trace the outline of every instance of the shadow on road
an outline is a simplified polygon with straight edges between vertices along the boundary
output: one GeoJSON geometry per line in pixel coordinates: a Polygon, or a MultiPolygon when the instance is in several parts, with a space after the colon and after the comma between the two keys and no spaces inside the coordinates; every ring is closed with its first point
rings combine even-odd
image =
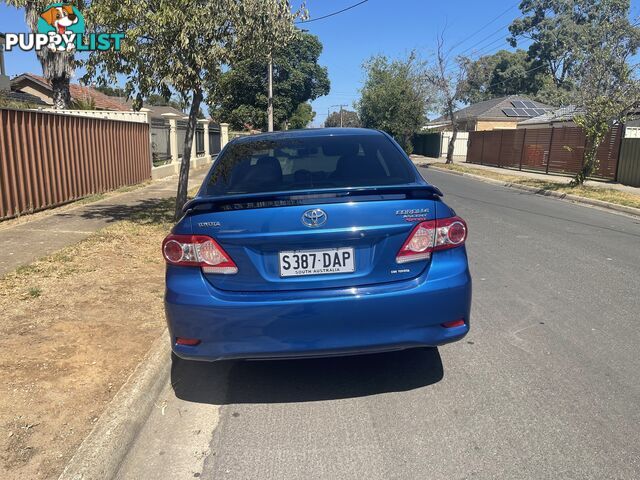
{"type": "Polygon", "coordinates": [[[286,403],[328,400],[366,396],[383,393],[407,391],[436,383],[444,377],[442,362],[437,348],[423,348],[381,354],[320,359],[202,363],[179,360],[172,367],[171,380],[176,396],[186,401],[219,405],[250,403],[286,403]]]}

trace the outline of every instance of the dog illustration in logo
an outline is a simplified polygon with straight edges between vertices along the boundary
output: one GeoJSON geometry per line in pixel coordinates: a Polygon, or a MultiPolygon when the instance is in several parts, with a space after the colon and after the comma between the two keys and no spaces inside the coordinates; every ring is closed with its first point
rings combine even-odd
{"type": "MultiPolygon", "coordinates": [[[[45,22],[57,30],[54,32],[50,32],[49,35],[53,35],[57,34],[61,36],[67,32],[67,28],[77,23],[78,22],[78,18],[73,9],[72,5],[64,5],[60,6],[52,6],[40,15],[45,22]]],[[[74,44],[69,42],[66,49],[70,50],[74,48],[74,44]]],[[[49,48],[56,50],[55,46],[50,44],[49,48]]],[[[57,50],[64,50],[64,47],[59,46],[57,50]]]]}

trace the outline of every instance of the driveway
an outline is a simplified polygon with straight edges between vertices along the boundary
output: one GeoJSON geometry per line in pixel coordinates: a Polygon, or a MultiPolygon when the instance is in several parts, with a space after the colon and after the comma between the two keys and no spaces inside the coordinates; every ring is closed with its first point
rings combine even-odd
{"type": "Polygon", "coordinates": [[[407,351],[381,355],[320,360],[202,364],[180,363],[120,470],[121,479],[385,479],[563,479],[640,478],[640,321],[640,220],[600,210],[493,185],[438,171],[421,169],[425,177],[445,192],[447,202],[470,223],[468,247],[474,281],[472,332],[464,341],[437,349],[407,351]]]}

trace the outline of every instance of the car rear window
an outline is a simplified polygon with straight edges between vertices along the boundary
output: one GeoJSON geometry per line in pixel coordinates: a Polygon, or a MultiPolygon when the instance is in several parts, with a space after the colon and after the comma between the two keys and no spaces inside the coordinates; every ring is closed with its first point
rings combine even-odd
{"type": "Polygon", "coordinates": [[[342,135],[322,137],[270,139],[238,142],[229,145],[222,156],[217,160],[207,186],[207,195],[221,195],[366,186],[397,185],[415,182],[415,175],[407,160],[393,143],[382,135],[342,135]]]}

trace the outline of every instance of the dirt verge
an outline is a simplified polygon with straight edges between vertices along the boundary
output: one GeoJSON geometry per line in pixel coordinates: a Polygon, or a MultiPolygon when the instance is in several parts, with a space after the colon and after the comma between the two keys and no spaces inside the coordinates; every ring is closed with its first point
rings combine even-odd
{"type": "Polygon", "coordinates": [[[22,267],[0,280],[0,309],[2,316],[0,327],[0,373],[4,381],[0,385],[0,479],[56,479],[104,408],[146,353],[151,344],[164,329],[164,315],[162,305],[164,267],[159,246],[170,227],[173,199],[167,199],[145,212],[136,213],[134,218],[114,224],[83,241],[26,267],[22,267]]]}

